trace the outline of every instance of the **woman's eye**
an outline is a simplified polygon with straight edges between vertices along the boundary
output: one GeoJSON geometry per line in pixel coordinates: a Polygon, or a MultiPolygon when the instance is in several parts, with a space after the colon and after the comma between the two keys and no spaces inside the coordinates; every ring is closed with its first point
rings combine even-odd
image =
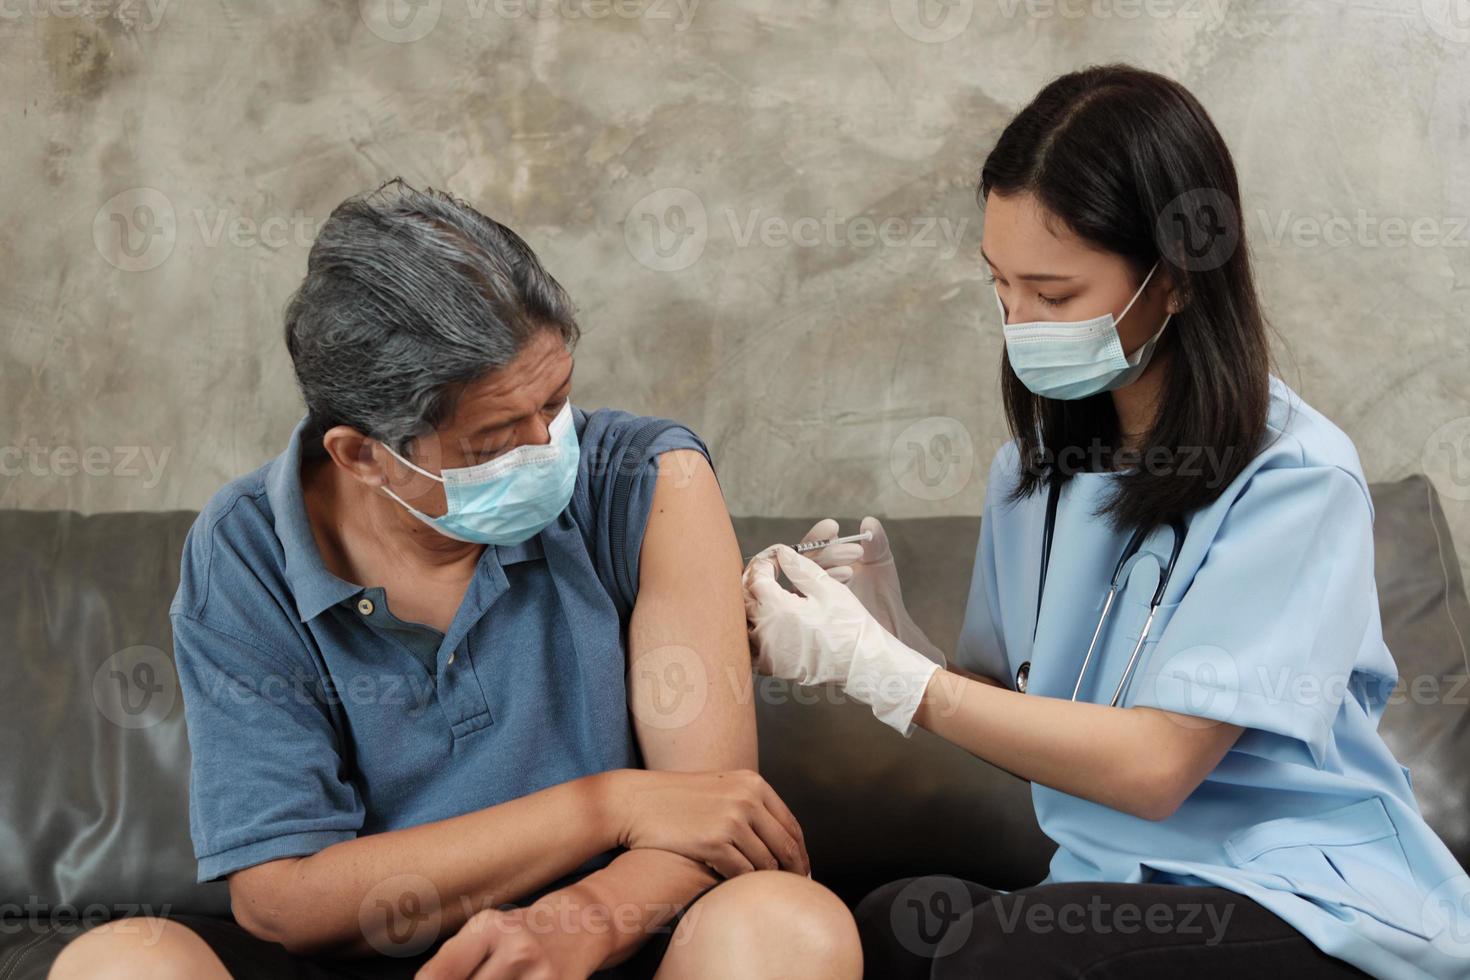
{"type": "Polygon", "coordinates": [[[1070,297],[1053,298],[1038,294],[1038,299],[1045,305],[1051,307],[1056,307],[1065,303],[1070,297]]]}
{"type": "Polygon", "coordinates": [[[993,275],[987,273],[985,276],[985,283],[994,285],[997,281],[997,278],[993,275]]]}

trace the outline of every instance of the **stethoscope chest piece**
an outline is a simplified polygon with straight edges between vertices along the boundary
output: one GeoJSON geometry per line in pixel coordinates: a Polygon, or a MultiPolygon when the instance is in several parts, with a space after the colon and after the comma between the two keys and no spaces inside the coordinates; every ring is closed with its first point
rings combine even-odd
{"type": "Polygon", "coordinates": [[[1031,663],[1029,660],[1022,663],[1017,671],[1016,678],[1016,688],[1019,693],[1026,694],[1031,663]]]}

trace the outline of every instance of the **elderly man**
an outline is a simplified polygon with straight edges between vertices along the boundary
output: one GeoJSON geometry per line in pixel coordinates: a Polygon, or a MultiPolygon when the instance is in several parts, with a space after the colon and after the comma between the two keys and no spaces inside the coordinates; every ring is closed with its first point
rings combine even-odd
{"type": "Polygon", "coordinates": [[[738,548],[704,445],[688,428],[612,410],[584,413],[570,403],[577,326],[568,297],[518,235],[459,201],[396,183],[340,205],[322,229],[286,318],[286,340],[308,411],[279,457],[216,493],[189,533],[171,619],[192,750],[191,825],[201,881],[228,879],[234,921],[184,915],[149,927],[104,926],[75,941],[58,961],[53,977],[436,977],[858,977],[862,966],[856,931],[845,905],[811,878],[798,823],[759,776],[738,548]],[[640,665],[673,684],[672,694],[637,685],[640,665]]]}

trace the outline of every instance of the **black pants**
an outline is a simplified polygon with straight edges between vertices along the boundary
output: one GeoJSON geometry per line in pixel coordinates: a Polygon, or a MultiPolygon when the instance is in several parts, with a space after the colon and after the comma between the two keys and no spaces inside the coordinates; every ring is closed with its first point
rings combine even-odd
{"type": "Polygon", "coordinates": [[[1158,884],[1072,883],[1037,886],[1006,894],[947,875],[895,880],[870,892],[854,910],[863,945],[866,976],[884,980],[982,978],[1177,980],[1211,980],[1268,974],[1327,980],[1365,977],[1363,972],[1320,951],[1292,926],[1253,900],[1222,888],[1158,884]]]}
{"type": "MultiPolygon", "coordinates": [[[[235,980],[410,980],[438,949],[439,944],[417,955],[399,958],[384,956],[350,959],[319,958],[292,954],[280,945],[256,938],[231,919],[204,915],[176,915],[169,918],[194,931],[210,948],[235,980]]],[[[720,882],[714,882],[689,900],[672,919],[650,930],[648,939],[624,962],[592,974],[592,980],[651,980],[670,945],[673,933],[691,905],[720,882]]]]}

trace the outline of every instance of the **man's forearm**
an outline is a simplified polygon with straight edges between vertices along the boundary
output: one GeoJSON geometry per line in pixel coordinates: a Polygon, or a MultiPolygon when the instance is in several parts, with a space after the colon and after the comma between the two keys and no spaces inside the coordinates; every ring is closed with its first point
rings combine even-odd
{"type": "MultiPolygon", "coordinates": [[[[365,923],[379,919],[360,915],[365,903],[376,902],[390,920],[401,910],[418,922],[437,913],[439,936],[453,935],[476,910],[514,901],[571,872],[590,858],[618,846],[616,823],[610,812],[609,772],[566,782],[486,809],[419,826],[362,837],[333,845],[306,858],[278,860],[239,872],[230,878],[233,914],[252,933],[301,953],[348,956],[382,951],[388,938],[364,934],[365,923]]],[[[400,932],[414,922],[385,921],[384,930],[400,932]]]]}
{"type": "Polygon", "coordinates": [[[669,921],[697,895],[720,878],[705,865],[669,851],[639,847],[620,854],[605,867],[591,873],[563,889],[548,894],[533,905],[527,920],[530,928],[546,929],[552,941],[565,944],[572,952],[568,958],[589,974],[622,963],[650,938],[652,930],[669,921]]]}

